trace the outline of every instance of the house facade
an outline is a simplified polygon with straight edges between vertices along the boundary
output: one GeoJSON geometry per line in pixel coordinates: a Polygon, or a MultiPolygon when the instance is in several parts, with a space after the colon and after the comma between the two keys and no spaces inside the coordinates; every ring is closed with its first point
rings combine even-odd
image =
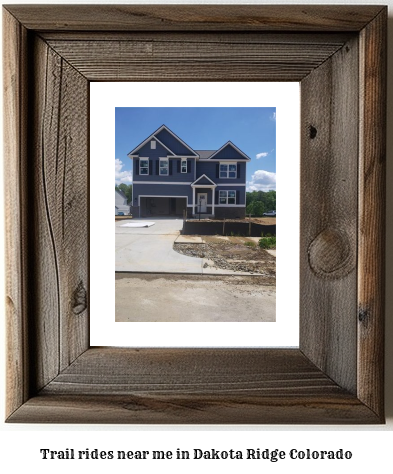
{"type": "Polygon", "coordinates": [[[115,189],[115,215],[119,215],[119,212],[124,214],[125,215],[129,215],[130,213],[130,207],[127,203],[127,198],[125,194],[120,190],[115,189]]]}
{"type": "Polygon", "coordinates": [[[246,194],[246,165],[250,158],[229,141],[217,150],[194,150],[164,125],[159,128],[127,155],[133,160],[133,193],[131,210],[134,217],[167,216],[183,216],[185,212],[188,217],[245,218],[246,194]]]}

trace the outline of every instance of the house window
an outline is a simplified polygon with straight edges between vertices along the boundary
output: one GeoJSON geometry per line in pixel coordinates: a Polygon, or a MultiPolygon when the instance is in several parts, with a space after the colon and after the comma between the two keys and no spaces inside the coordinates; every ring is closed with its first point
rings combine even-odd
{"type": "Polygon", "coordinates": [[[237,172],[237,164],[221,163],[220,164],[220,178],[236,178],[237,172]]]}
{"type": "Polygon", "coordinates": [[[151,149],[156,149],[156,142],[155,140],[151,140],[150,145],[151,143],[151,149]]]}
{"type": "Polygon", "coordinates": [[[227,205],[236,204],[236,191],[224,191],[220,190],[219,193],[219,204],[222,205],[227,205]]]}
{"type": "Polygon", "coordinates": [[[181,173],[187,173],[187,159],[182,159],[181,162],[181,173]]]}
{"type": "Polygon", "coordinates": [[[147,158],[140,158],[139,169],[139,174],[142,175],[148,175],[149,173],[149,159],[147,158]]]}
{"type": "Polygon", "coordinates": [[[168,159],[164,158],[165,159],[160,158],[160,164],[159,171],[159,175],[168,175],[168,171],[169,165],[168,167],[169,162],[168,159]]]}

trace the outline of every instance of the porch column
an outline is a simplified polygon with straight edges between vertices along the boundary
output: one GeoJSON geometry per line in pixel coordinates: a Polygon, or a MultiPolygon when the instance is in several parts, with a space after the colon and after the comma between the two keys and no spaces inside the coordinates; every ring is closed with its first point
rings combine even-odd
{"type": "Polygon", "coordinates": [[[195,215],[195,187],[193,187],[193,199],[192,214],[195,215]]]}
{"type": "Polygon", "coordinates": [[[215,189],[213,186],[212,191],[212,214],[214,218],[215,212],[215,189]]]}

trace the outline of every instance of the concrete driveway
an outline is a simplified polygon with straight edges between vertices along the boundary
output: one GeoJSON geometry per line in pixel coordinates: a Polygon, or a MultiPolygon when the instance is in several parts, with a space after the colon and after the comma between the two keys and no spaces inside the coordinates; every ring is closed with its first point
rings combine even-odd
{"type": "Polygon", "coordinates": [[[179,253],[173,250],[173,243],[179,235],[182,228],[183,223],[182,219],[160,218],[141,218],[127,220],[115,221],[116,244],[115,247],[115,270],[125,272],[148,272],[189,273],[197,273],[201,274],[203,271],[203,259],[186,256],[179,253]],[[143,223],[150,222],[154,222],[154,226],[141,228],[133,227],[122,227],[128,223],[137,223],[139,222],[143,223]]]}

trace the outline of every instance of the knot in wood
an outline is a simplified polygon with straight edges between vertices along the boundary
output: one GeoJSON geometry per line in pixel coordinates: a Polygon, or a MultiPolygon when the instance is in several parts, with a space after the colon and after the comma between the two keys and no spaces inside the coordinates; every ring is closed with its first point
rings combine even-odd
{"type": "Polygon", "coordinates": [[[86,290],[82,282],[80,282],[75,290],[73,295],[74,299],[73,306],[73,313],[77,315],[81,313],[86,309],[87,303],[87,295],[86,290]]]}
{"type": "Polygon", "coordinates": [[[321,277],[332,279],[338,279],[350,273],[355,265],[354,254],[351,249],[350,240],[345,233],[338,230],[328,228],[319,233],[316,237],[310,244],[308,250],[309,264],[314,273],[321,277]]]}

